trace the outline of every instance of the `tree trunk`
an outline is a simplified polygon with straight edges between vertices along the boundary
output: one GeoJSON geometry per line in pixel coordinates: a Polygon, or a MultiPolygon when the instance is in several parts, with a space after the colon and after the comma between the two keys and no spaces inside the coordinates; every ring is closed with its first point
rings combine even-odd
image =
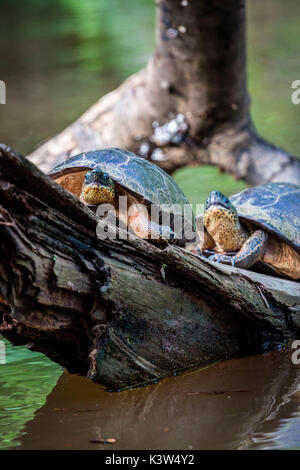
{"type": "Polygon", "coordinates": [[[256,132],[250,118],[248,107],[249,102],[246,87],[245,0],[186,0],[157,0],[157,12],[156,51],[145,69],[131,77],[116,90],[105,96],[73,124],[43,145],[28,157],[45,172],[71,155],[84,151],[107,147],[120,147],[132,150],[144,157],[152,160],[169,172],[188,164],[212,164],[252,184],[261,184],[268,181],[285,181],[300,183],[300,161],[262,139],[256,132]]]}
{"type": "Polygon", "coordinates": [[[33,349],[42,352],[71,371],[80,373],[115,390],[155,380],[190,368],[204,366],[242,353],[255,351],[299,336],[300,324],[299,284],[214,263],[179,247],[171,246],[163,249],[135,237],[124,240],[110,238],[112,227],[107,224],[108,239],[100,240],[96,235],[97,222],[102,229],[106,222],[100,220],[75,197],[56,184],[28,161],[5,146],[0,146],[0,244],[1,248],[0,273],[0,332],[14,344],[27,344],[33,349]]]}

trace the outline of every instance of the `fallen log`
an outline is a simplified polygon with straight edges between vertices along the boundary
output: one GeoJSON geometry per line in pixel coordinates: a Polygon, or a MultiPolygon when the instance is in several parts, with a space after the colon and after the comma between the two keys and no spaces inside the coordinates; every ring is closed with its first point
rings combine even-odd
{"type": "Polygon", "coordinates": [[[187,250],[172,245],[162,249],[148,242],[131,236],[124,240],[109,238],[113,227],[99,219],[76,198],[55,183],[30,162],[3,144],[0,148],[0,244],[2,256],[0,262],[0,333],[14,344],[27,344],[31,349],[40,351],[72,372],[83,374],[113,390],[155,381],[163,377],[238,355],[272,348],[281,343],[300,337],[300,283],[217,264],[202,258],[187,250]],[[100,241],[96,235],[97,224],[107,231],[108,238],[100,241]]]}

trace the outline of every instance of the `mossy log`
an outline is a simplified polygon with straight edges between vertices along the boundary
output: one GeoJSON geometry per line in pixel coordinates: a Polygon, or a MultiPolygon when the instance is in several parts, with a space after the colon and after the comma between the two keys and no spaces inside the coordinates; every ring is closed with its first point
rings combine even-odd
{"type": "MultiPolygon", "coordinates": [[[[97,224],[105,224],[76,198],[55,183],[30,162],[3,144],[0,148],[0,244],[1,248],[0,273],[0,333],[14,344],[27,344],[31,349],[41,351],[70,371],[83,374],[113,390],[148,382],[192,368],[206,366],[219,360],[264,349],[300,336],[300,287],[298,283],[217,264],[202,258],[180,247],[170,246],[162,249],[146,241],[132,237],[126,240],[112,239],[99,240],[96,235],[97,224]]],[[[108,236],[113,227],[106,225],[108,236]]]]}

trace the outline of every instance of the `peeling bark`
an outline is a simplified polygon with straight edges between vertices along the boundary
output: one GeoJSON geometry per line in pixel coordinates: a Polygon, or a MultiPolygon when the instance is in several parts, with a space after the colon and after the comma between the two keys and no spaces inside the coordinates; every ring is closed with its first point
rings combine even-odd
{"type": "MultiPolygon", "coordinates": [[[[0,146],[0,243],[2,256],[0,262],[0,296],[5,300],[0,305],[0,332],[14,344],[27,344],[31,348],[42,352],[71,371],[80,373],[112,389],[119,389],[144,383],[191,368],[200,367],[243,353],[257,351],[300,336],[299,283],[216,264],[182,248],[173,246],[161,249],[144,240],[131,237],[127,240],[110,239],[100,240],[96,238],[96,224],[104,224],[75,197],[56,184],[31,163],[5,146],[0,146]]],[[[107,224],[108,235],[113,228],[107,224]]]]}
{"type": "Polygon", "coordinates": [[[127,148],[153,161],[169,172],[186,165],[212,164],[251,184],[260,184],[270,181],[286,181],[300,184],[300,161],[279,148],[263,140],[257,133],[251,121],[248,107],[249,103],[246,85],[245,0],[205,0],[189,1],[187,7],[173,0],[157,0],[157,10],[156,51],[145,69],[131,77],[117,89],[102,98],[80,118],[60,134],[47,142],[29,156],[30,160],[46,172],[55,165],[72,155],[85,151],[108,147],[127,148]],[[154,121],[161,127],[178,116],[183,115],[187,130],[173,134],[170,126],[169,135],[161,141],[153,127],[154,121]]]}

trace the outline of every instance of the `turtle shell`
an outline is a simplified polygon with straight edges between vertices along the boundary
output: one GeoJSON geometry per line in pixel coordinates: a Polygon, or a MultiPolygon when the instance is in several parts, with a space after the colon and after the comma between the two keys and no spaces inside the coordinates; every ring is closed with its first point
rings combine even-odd
{"type": "Polygon", "coordinates": [[[190,203],[171,176],[157,166],[150,162],[137,156],[131,152],[116,148],[85,152],[72,157],[51,170],[48,174],[54,179],[67,174],[74,173],[75,178],[78,171],[100,168],[103,171],[108,173],[113,180],[123,187],[131,191],[141,199],[146,201],[151,204],[162,206],[164,211],[172,212],[175,215],[185,216],[185,223],[189,223],[195,229],[195,219],[191,210],[184,214],[184,205],[190,203]]]}
{"type": "Polygon", "coordinates": [[[268,183],[264,185],[246,189],[241,192],[230,197],[230,199],[236,208],[240,219],[248,225],[256,226],[262,228],[271,234],[281,239],[294,248],[300,253],[300,186],[295,184],[287,183],[268,183]]]}

